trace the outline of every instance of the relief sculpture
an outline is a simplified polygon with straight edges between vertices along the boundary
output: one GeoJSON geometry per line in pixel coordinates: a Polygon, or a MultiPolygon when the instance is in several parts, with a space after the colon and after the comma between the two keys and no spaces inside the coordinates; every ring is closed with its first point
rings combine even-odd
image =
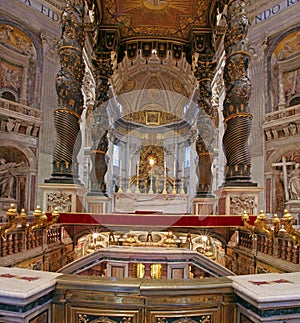
{"type": "Polygon", "coordinates": [[[17,168],[24,166],[24,162],[17,163],[15,162],[7,162],[3,157],[0,161],[0,197],[3,198],[16,198],[16,186],[15,188],[16,182],[17,168]]]}

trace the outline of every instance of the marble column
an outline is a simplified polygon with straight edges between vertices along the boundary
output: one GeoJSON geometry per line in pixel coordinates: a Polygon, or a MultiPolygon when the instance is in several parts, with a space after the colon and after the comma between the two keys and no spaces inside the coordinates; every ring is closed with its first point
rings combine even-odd
{"type": "Polygon", "coordinates": [[[224,79],[226,94],[223,106],[224,123],[226,127],[223,139],[224,152],[227,160],[225,176],[225,186],[248,186],[252,184],[250,174],[251,163],[248,143],[251,127],[251,122],[252,116],[248,105],[251,92],[251,82],[247,75],[247,71],[250,58],[248,51],[248,45],[246,39],[249,25],[249,21],[246,15],[246,7],[247,1],[243,0],[230,0],[228,3],[226,19],[227,19],[227,28],[224,40],[224,46],[226,57],[224,72],[224,79]]]}
{"type": "Polygon", "coordinates": [[[83,98],[81,90],[85,68],[82,54],[85,41],[84,26],[84,2],[73,0],[68,0],[62,15],[61,25],[62,31],[59,47],[59,53],[61,68],[56,77],[56,89],[58,97],[58,106],[54,113],[54,120],[57,138],[56,145],[53,154],[53,169],[52,178],[45,181],[48,183],[66,183],[68,184],[79,183],[78,176],[78,163],[77,158],[81,145],[81,140],[80,121],[83,108],[83,98]]]}

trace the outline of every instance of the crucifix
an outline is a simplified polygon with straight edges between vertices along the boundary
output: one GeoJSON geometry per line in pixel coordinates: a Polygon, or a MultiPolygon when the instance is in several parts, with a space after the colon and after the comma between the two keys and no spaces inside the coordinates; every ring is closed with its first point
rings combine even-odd
{"type": "Polygon", "coordinates": [[[285,200],[287,201],[289,200],[288,183],[288,177],[287,166],[294,165],[295,165],[295,162],[288,162],[286,161],[286,157],[283,156],[282,158],[282,162],[272,163],[273,168],[274,167],[278,166],[282,167],[283,175],[284,188],[285,196],[285,200]]]}

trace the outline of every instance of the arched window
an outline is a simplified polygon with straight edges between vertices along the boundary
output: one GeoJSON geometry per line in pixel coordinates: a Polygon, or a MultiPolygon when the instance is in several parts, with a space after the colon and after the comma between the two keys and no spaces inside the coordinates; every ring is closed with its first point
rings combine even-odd
{"type": "Polygon", "coordinates": [[[8,91],[3,91],[1,94],[1,98],[2,98],[12,101],[16,101],[16,97],[12,92],[8,91]]]}
{"type": "Polygon", "coordinates": [[[296,96],[298,97],[295,97],[290,101],[289,106],[291,106],[300,105],[300,96],[296,96]]]}

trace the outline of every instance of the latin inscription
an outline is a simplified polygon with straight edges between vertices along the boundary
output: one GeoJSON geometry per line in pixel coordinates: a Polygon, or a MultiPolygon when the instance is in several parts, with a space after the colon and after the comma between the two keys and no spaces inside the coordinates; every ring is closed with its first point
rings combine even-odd
{"type": "Polygon", "coordinates": [[[254,17],[254,24],[257,24],[270,18],[286,9],[287,9],[293,6],[293,5],[300,4],[300,0],[285,0],[267,9],[258,15],[254,17]]]}
{"type": "Polygon", "coordinates": [[[41,3],[35,0],[19,0],[21,1],[26,5],[38,11],[42,14],[46,16],[53,21],[58,21],[59,19],[58,14],[48,7],[41,3]]]}

